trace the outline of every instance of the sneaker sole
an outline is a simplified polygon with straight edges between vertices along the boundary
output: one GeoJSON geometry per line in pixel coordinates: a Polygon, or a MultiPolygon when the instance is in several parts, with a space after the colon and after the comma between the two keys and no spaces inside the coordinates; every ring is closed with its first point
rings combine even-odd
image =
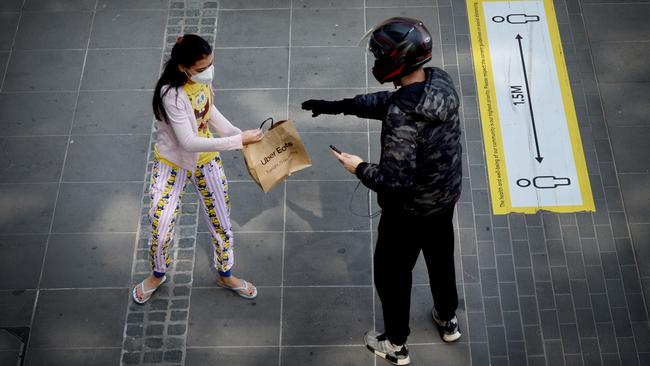
{"type": "Polygon", "coordinates": [[[459,332],[457,332],[451,335],[442,335],[442,340],[447,343],[452,343],[456,341],[461,338],[461,333],[459,332]]]}
{"type": "Polygon", "coordinates": [[[382,358],[395,365],[401,366],[410,364],[410,358],[408,355],[407,358],[401,359],[396,359],[390,356],[388,356],[384,353],[375,350],[369,346],[365,346],[376,355],[382,358]]]}

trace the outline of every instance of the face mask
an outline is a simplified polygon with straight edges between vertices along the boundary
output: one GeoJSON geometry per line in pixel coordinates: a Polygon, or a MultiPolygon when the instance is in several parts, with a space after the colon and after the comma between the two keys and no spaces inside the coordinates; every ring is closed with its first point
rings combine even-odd
{"type": "Polygon", "coordinates": [[[211,84],[213,78],[214,70],[214,65],[210,65],[208,68],[201,72],[190,77],[190,78],[193,82],[207,84],[211,84]]]}

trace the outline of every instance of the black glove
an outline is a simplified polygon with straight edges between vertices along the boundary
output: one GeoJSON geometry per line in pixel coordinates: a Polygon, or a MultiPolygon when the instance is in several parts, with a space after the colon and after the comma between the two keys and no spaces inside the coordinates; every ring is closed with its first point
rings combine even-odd
{"type": "Polygon", "coordinates": [[[321,114],[339,114],[344,112],[344,103],[341,101],[336,101],[316,100],[312,99],[306,101],[302,103],[302,110],[308,110],[312,112],[312,117],[316,117],[321,114]]]}

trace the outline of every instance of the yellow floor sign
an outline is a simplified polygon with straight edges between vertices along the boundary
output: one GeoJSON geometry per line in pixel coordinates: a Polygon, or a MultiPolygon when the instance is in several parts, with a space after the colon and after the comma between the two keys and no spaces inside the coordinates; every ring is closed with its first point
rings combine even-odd
{"type": "Polygon", "coordinates": [[[594,211],[594,204],[566,67],[552,0],[520,1],[467,0],[472,47],[493,209],[494,214],[504,214],[513,212],[532,213],[542,210],[561,212],[594,211]]]}

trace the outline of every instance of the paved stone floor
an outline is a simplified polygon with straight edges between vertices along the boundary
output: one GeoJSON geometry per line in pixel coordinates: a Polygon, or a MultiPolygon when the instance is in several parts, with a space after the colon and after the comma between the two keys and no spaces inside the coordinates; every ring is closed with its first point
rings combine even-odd
{"type": "Polygon", "coordinates": [[[1,0],[0,7],[0,365],[17,365],[25,352],[25,365],[211,364],[250,365],[384,365],[362,347],[363,332],[382,325],[381,310],[372,286],[372,252],[377,220],[352,215],[348,202],[356,214],[367,210],[369,196],[363,188],[353,196],[356,183],[326,151],[329,143],[377,162],[379,123],[344,116],[312,118],[298,107],[307,98],[333,99],[381,89],[369,73],[364,49],[356,44],[363,31],[385,17],[403,15],[421,18],[434,36],[434,63],[451,73],[463,98],[464,192],[456,210],[457,265],[462,341],[452,345],[442,344],[429,318],[431,303],[424,264],[419,261],[414,276],[410,346],[414,365],[650,365],[650,329],[647,306],[650,295],[650,121],[648,117],[650,88],[650,2],[627,0],[554,0],[597,209],[596,213],[491,216],[464,0],[1,0]],[[249,303],[215,286],[215,272],[209,268],[209,236],[198,214],[197,195],[189,188],[184,196],[174,252],[174,275],[149,304],[135,307],[129,299],[130,286],[145,276],[147,228],[143,219],[154,129],[150,107],[151,92],[164,58],[178,33],[198,32],[215,44],[216,104],[238,127],[253,128],[267,116],[294,118],[313,160],[313,168],[297,174],[266,195],[249,179],[238,152],[223,153],[231,185],[238,274],[257,283],[260,297],[249,303]]]}

